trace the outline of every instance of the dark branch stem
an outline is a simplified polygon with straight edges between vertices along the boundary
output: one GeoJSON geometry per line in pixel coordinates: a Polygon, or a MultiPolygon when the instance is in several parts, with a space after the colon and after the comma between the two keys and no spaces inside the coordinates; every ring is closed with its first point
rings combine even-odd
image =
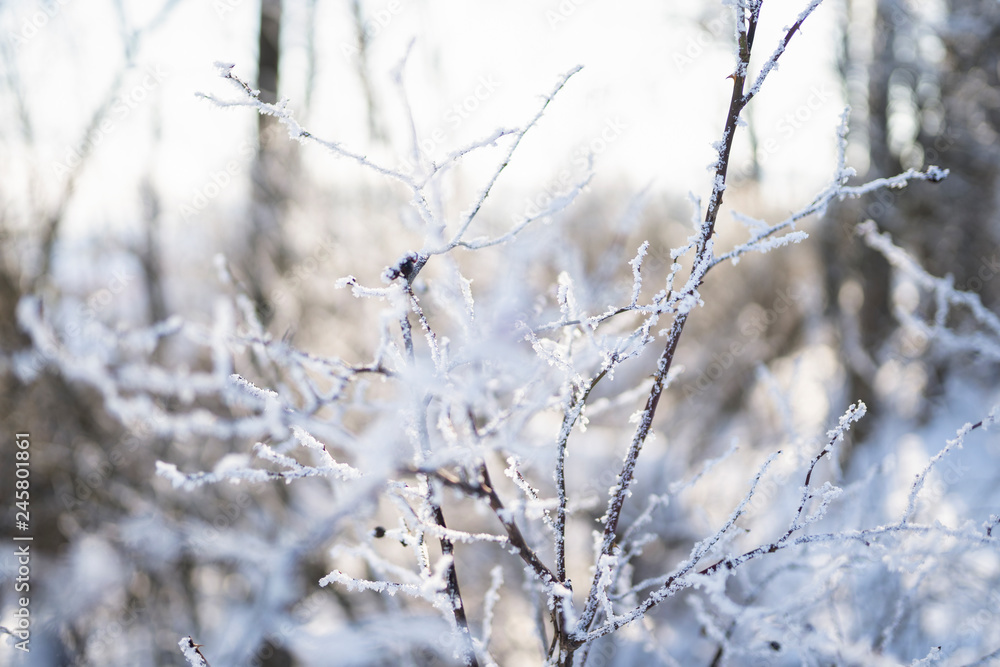
{"type": "Polygon", "coordinates": [[[491,508],[500,520],[506,531],[511,544],[516,548],[520,557],[527,563],[543,582],[550,584],[557,580],[553,573],[539,558],[535,552],[531,549],[517,525],[506,510],[501,500],[493,487],[488,470],[485,464],[480,464],[479,471],[482,481],[482,488],[485,493],[491,508]]]}
{"type": "MultiPolygon", "coordinates": [[[[741,111],[749,101],[751,95],[743,95],[751,53],[752,37],[755,31],[761,3],[756,1],[749,17],[749,31],[744,9],[737,7],[737,27],[739,35],[739,56],[736,69],[731,76],[733,83],[730,104],[716,161],[712,192],[698,241],[692,267],[692,276],[687,289],[692,291],[698,288],[702,279],[696,276],[699,266],[711,261],[711,243],[725,188],[731,150],[741,111]]],[[[632,481],[637,460],[651,427],[689,312],[681,309],[675,316],[663,351],[659,357],[653,383],[638,426],[618,477],[618,484],[609,502],[598,560],[613,553],[617,537],[618,522],[632,481]]],[[[580,645],[598,610],[600,589],[601,568],[596,568],[584,609],[571,642],[580,645]]]]}
{"type": "Polygon", "coordinates": [[[583,391],[575,399],[565,413],[557,445],[556,480],[557,485],[558,505],[555,523],[556,540],[555,545],[555,563],[557,580],[564,583],[566,575],[565,548],[565,532],[567,508],[567,501],[565,471],[565,463],[567,443],[571,430],[577,421],[590,394],[595,387],[606,375],[611,367],[618,361],[613,356],[608,364],[591,380],[583,391]]]}
{"type": "MultiPolygon", "coordinates": [[[[676,349],[679,339],[687,318],[687,314],[679,314],[674,320],[668,336],[668,342],[658,361],[653,383],[638,427],[618,478],[618,484],[615,494],[610,502],[605,521],[601,552],[601,556],[610,555],[613,550],[617,533],[617,526],[639,454],[645,440],[648,435],[676,349]]],[[[584,633],[592,622],[598,606],[599,581],[601,573],[599,568],[595,568],[595,573],[584,611],[577,627],[584,633]]]]}
{"type": "MultiPolygon", "coordinates": [[[[454,556],[454,546],[449,538],[442,536],[439,541],[443,556],[452,558],[446,572],[447,585],[446,592],[451,602],[454,617],[462,646],[464,664],[468,667],[479,667],[458,581],[454,556]]],[[[430,399],[425,396],[417,405],[417,412],[414,416],[419,436],[419,457],[421,461],[430,451],[430,438],[426,422],[426,417],[430,399]]],[[[435,497],[435,492],[425,474],[421,475],[427,482],[426,501],[434,522],[443,529],[447,528],[443,512],[435,497]]],[[[407,313],[401,316],[400,325],[407,357],[411,364],[415,362],[415,355],[411,325],[407,313]]],[[[410,281],[404,286],[412,305],[417,308],[417,315],[429,337],[434,337],[430,327],[420,310],[412,291],[410,281]]]]}
{"type": "Polygon", "coordinates": [[[480,464],[479,469],[480,480],[476,484],[462,479],[447,470],[416,469],[411,472],[433,476],[447,486],[458,489],[470,496],[485,499],[503,526],[510,544],[526,564],[529,565],[540,581],[549,586],[558,581],[557,577],[541,560],[528,544],[516,523],[510,515],[493,486],[485,464],[480,464]]]}
{"type": "MultiPolygon", "coordinates": [[[[454,547],[452,541],[441,536],[440,545],[443,555],[453,559],[447,570],[447,594],[452,602],[454,615],[462,643],[462,649],[464,654],[464,664],[469,667],[479,667],[459,585],[454,559],[454,547]]],[[[433,503],[432,508],[435,523],[442,528],[447,528],[443,513],[439,505],[433,503]]]]}

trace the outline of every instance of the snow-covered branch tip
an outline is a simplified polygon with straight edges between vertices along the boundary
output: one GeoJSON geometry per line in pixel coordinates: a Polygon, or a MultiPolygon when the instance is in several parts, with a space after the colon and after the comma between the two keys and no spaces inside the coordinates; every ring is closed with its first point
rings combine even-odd
{"type": "Polygon", "coordinates": [[[199,649],[204,645],[196,644],[191,636],[186,636],[179,641],[178,644],[188,664],[194,667],[209,667],[209,663],[199,649]]]}
{"type": "Polygon", "coordinates": [[[917,474],[911,487],[906,506],[898,525],[902,526],[910,522],[916,512],[917,497],[925,484],[927,477],[937,463],[952,451],[963,448],[966,436],[973,431],[980,428],[986,429],[997,423],[997,419],[1000,414],[1000,405],[996,405],[991,411],[987,418],[975,423],[966,423],[958,430],[955,437],[947,441],[945,446],[929,460],[926,466],[917,474]]]}
{"type": "MultiPolygon", "coordinates": [[[[799,15],[794,23],[789,27],[773,53],[764,64],[750,88],[743,97],[743,105],[749,102],[759,91],[764,81],[772,70],[776,69],[780,58],[784,53],[788,45],[795,34],[801,27],[804,22],[824,0],[810,0],[809,4],[799,15]]],[[[759,2],[754,18],[759,14],[759,2]]]]}
{"type": "Polygon", "coordinates": [[[263,102],[260,98],[260,91],[252,88],[248,83],[233,72],[235,65],[228,63],[216,63],[220,76],[232,82],[245,98],[233,100],[225,100],[211,94],[198,92],[196,96],[212,103],[221,108],[234,107],[250,107],[256,109],[259,114],[272,116],[285,126],[291,139],[301,141],[312,141],[335,155],[349,159],[363,167],[380,175],[402,183],[415,192],[419,189],[411,177],[398,170],[388,168],[371,161],[363,154],[350,150],[338,142],[321,139],[302,127],[294,118],[292,112],[287,108],[289,100],[284,97],[276,103],[263,102]]]}
{"type": "Polygon", "coordinates": [[[492,191],[497,181],[508,165],[524,137],[538,123],[553,100],[568,82],[570,78],[581,70],[583,66],[576,66],[560,77],[553,89],[545,96],[536,113],[520,131],[513,134],[514,138],[503,157],[478,193],[469,209],[464,213],[458,229],[449,241],[442,246],[428,251],[428,254],[441,254],[459,246],[469,228],[492,191]]]}

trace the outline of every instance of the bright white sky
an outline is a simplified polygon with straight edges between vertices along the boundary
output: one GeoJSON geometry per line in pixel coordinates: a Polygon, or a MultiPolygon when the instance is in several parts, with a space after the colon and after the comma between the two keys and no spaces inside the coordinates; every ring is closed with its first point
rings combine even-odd
{"type": "MultiPolygon", "coordinates": [[[[652,0],[613,3],[590,0],[483,2],[455,0],[377,0],[363,3],[369,17],[387,23],[374,29],[371,69],[379,102],[392,120],[401,118],[390,74],[412,38],[416,40],[407,73],[407,85],[420,130],[426,137],[440,129],[434,150],[439,156],[498,127],[523,124],[562,73],[579,64],[584,66],[551,107],[541,126],[526,140],[507,177],[530,194],[553,181],[559,171],[576,163],[587,144],[599,152],[594,187],[615,185],[637,190],[647,184],[674,194],[707,194],[713,141],[718,140],[729,95],[733,58],[726,43],[717,44],[713,30],[726,39],[731,10],[716,0],[668,5],[652,0]],[[475,108],[458,122],[453,107],[464,102],[475,108]]],[[[180,223],[179,211],[253,138],[254,119],[251,110],[220,110],[195,97],[196,90],[231,97],[236,93],[214,73],[213,60],[235,62],[238,75],[254,78],[257,3],[246,0],[181,1],[167,21],[142,40],[123,90],[129,99],[113,106],[99,149],[82,174],[70,214],[71,230],[129,226],[138,212],[137,184],[151,163],[168,219],[180,223]]],[[[3,167],[5,183],[22,185],[24,160],[31,159],[50,198],[66,178],[56,172],[107,91],[123,59],[120,23],[112,0],[24,0],[3,4],[0,28],[17,56],[8,63],[18,72],[35,125],[35,146],[3,167]]],[[[832,70],[836,0],[830,0],[807,22],[753,108],[772,204],[789,208],[802,201],[832,173],[836,122],[844,103],[832,70]]],[[[317,134],[397,164],[403,155],[368,148],[363,99],[346,45],[354,44],[348,1],[319,2],[317,85],[309,115],[304,109],[305,18],[301,0],[289,0],[283,41],[283,92],[300,119],[317,134]]],[[[806,4],[804,0],[768,0],[756,41],[758,63],[773,50],[779,35],[806,4]]],[[[328,173],[340,183],[353,171],[312,149],[305,152],[316,174],[328,173]]],[[[122,0],[129,26],[143,26],[161,2],[122,0]]],[[[246,195],[243,187],[229,187],[212,203],[226,208],[246,195]]]]}

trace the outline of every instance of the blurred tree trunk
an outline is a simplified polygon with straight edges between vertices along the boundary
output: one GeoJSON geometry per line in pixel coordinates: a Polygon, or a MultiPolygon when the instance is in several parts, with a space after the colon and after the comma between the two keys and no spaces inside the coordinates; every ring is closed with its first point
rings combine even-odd
{"type": "MultiPolygon", "coordinates": [[[[248,247],[242,268],[248,280],[249,289],[257,307],[258,314],[266,325],[273,315],[273,308],[268,299],[268,294],[276,279],[290,268],[291,260],[284,224],[291,188],[296,157],[294,146],[273,116],[258,115],[258,148],[252,169],[251,227],[248,238],[248,247]]],[[[270,103],[278,101],[279,74],[281,58],[280,36],[282,27],[282,0],[261,0],[258,40],[258,70],[257,83],[262,101],[270,103]]]]}
{"type": "MultiPolygon", "coordinates": [[[[878,409],[873,384],[877,368],[876,355],[893,329],[889,298],[889,267],[882,257],[859,241],[854,234],[854,225],[874,215],[879,203],[870,197],[859,200],[841,202],[832,209],[828,224],[821,229],[820,242],[823,254],[827,312],[840,336],[841,355],[848,372],[848,400],[863,400],[870,408],[878,409]]],[[[848,17],[843,29],[843,42],[840,66],[852,112],[850,122],[853,142],[861,141],[867,149],[869,161],[868,172],[861,175],[865,181],[898,173],[899,164],[889,149],[889,80],[897,65],[892,48],[897,33],[886,1],[878,0],[875,10],[869,60],[859,62],[858,52],[867,50],[855,42],[856,25],[860,20],[857,3],[848,0],[848,17]]],[[[856,425],[855,435],[862,438],[866,423],[856,425]]],[[[880,225],[887,225],[883,214],[878,221],[880,225]]],[[[888,213],[882,205],[877,211],[888,213]]]]}
{"type": "Polygon", "coordinates": [[[387,136],[379,121],[379,114],[370,69],[369,37],[363,10],[361,0],[351,0],[351,9],[356,35],[356,65],[358,77],[363,89],[367,111],[368,131],[370,139],[376,141],[384,140],[387,136]]]}
{"type": "MultiPolygon", "coordinates": [[[[850,371],[850,395],[876,408],[879,400],[874,385],[876,371],[892,357],[896,324],[892,314],[891,274],[885,259],[865,247],[852,232],[857,223],[872,219],[919,259],[932,275],[954,275],[956,287],[980,293],[986,305],[996,304],[1000,282],[982,278],[991,259],[1000,259],[996,244],[1000,236],[1000,200],[997,195],[1000,170],[1000,69],[1000,5],[994,0],[950,0],[940,24],[921,13],[921,7],[895,0],[877,0],[870,30],[857,29],[863,4],[849,0],[841,67],[852,108],[852,140],[866,146],[870,165],[864,179],[890,176],[911,167],[921,169],[933,164],[951,170],[951,175],[941,184],[919,183],[902,192],[890,191],[838,205],[822,233],[828,312],[841,334],[842,355],[850,371]],[[856,43],[867,38],[871,44],[856,43]]],[[[930,368],[927,395],[934,395],[944,377],[944,368],[930,368]]]]}
{"type": "Polygon", "coordinates": [[[145,240],[143,246],[135,252],[142,269],[148,304],[148,317],[151,324],[166,320],[169,314],[165,291],[165,275],[163,270],[162,249],[160,241],[162,209],[159,194],[148,177],[142,184],[142,195],[145,210],[144,223],[145,240]]]}
{"type": "Polygon", "coordinates": [[[921,189],[918,197],[904,201],[904,216],[921,221],[906,238],[920,252],[926,268],[936,275],[954,274],[956,288],[978,293],[986,305],[995,307],[1000,301],[1000,283],[989,263],[997,261],[1000,239],[1000,84],[1000,4],[994,0],[949,0],[947,21],[939,35],[944,51],[935,81],[920,80],[915,91],[921,116],[915,141],[916,150],[926,164],[936,164],[950,170],[950,176],[937,188],[921,189]]]}

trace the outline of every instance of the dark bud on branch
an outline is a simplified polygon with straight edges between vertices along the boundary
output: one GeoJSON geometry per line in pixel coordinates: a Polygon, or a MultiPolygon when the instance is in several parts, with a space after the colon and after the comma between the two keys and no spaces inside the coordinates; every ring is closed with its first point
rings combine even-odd
{"type": "Polygon", "coordinates": [[[407,253],[391,267],[386,268],[382,275],[387,282],[391,282],[399,278],[403,278],[407,283],[412,282],[416,275],[423,267],[427,261],[427,257],[411,251],[407,253]]]}

